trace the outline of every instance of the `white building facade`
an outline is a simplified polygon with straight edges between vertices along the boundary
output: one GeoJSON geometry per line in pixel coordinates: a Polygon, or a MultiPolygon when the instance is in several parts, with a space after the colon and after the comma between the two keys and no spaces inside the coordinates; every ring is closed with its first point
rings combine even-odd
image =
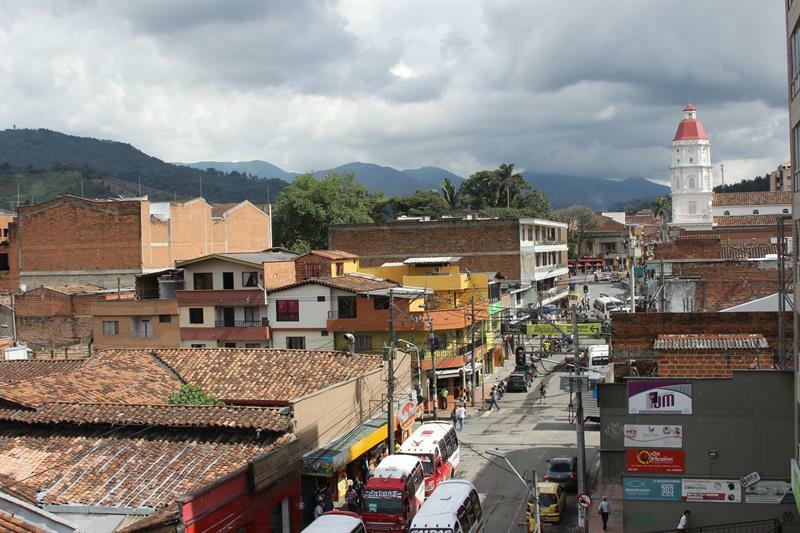
{"type": "Polygon", "coordinates": [[[695,106],[688,104],[683,110],[683,119],[679,124],[672,145],[671,169],[672,225],[688,230],[700,230],[711,229],[713,224],[712,209],[713,185],[710,143],[702,123],[698,120],[695,106]]]}

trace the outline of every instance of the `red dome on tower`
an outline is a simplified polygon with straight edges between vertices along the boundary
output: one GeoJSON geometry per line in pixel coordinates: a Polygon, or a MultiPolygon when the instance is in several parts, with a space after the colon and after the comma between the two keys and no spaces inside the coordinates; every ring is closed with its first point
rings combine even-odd
{"type": "Polygon", "coordinates": [[[696,118],[694,118],[696,109],[690,102],[682,111],[688,115],[679,124],[675,135],[673,141],[694,140],[708,140],[708,136],[704,129],[703,124],[696,118]]]}

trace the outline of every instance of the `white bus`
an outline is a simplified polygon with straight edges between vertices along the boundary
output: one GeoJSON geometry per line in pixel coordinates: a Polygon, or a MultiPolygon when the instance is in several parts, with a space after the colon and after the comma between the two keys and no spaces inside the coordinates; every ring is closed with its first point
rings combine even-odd
{"type": "Polygon", "coordinates": [[[483,514],[479,497],[475,488],[470,482],[463,480],[450,480],[440,483],[433,493],[426,501],[411,523],[409,533],[476,533],[484,530],[483,514]]]}
{"type": "Polygon", "coordinates": [[[366,533],[366,529],[364,524],[359,515],[355,513],[342,511],[330,511],[316,518],[307,528],[303,529],[301,533],[366,533]]]}
{"type": "Polygon", "coordinates": [[[593,305],[595,317],[601,320],[609,320],[611,312],[624,311],[624,302],[617,298],[603,294],[595,300],[593,305]]]}
{"type": "Polygon", "coordinates": [[[430,495],[439,483],[452,478],[458,468],[460,457],[460,452],[457,434],[452,424],[448,422],[425,422],[401,445],[400,454],[417,456],[422,464],[425,477],[425,495],[430,495]]]}

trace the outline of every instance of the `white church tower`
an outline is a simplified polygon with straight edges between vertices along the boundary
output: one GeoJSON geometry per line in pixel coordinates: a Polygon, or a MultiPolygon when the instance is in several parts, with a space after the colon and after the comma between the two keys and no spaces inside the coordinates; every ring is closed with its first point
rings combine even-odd
{"type": "Polygon", "coordinates": [[[671,225],[689,230],[711,229],[713,224],[712,211],[713,186],[712,169],[709,140],[702,124],[697,118],[696,107],[689,103],[683,110],[683,119],[679,124],[672,145],[671,174],[672,220],[671,225]]]}

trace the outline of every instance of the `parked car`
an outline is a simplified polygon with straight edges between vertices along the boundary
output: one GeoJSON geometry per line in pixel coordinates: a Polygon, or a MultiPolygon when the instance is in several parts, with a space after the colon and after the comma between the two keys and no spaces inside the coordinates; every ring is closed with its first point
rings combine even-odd
{"type": "Polygon", "coordinates": [[[576,490],[577,486],[577,457],[556,457],[548,460],[547,469],[544,478],[545,481],[557,483],[568,490],[576,490]]]}
{"type": "MultiPolygon", "coordinates": [[[[547,482],[541,482],[537,484],[538,498],[538,503],[540,510],[540,517],[542,522],[560,523],[566,504],[566,492],[559,483],[547,482]]],[[[532,524],[535,517],[532,498],[528,499],[527,511],[529,524],[532,524]]]]}
{"type": "Polygon", "coordinates": [[[507,392],[528,392],[528,383],[529,383],[527,375],[523,372],[519,372],[515,371],[508,376],[506,387],[507,392]]]}

